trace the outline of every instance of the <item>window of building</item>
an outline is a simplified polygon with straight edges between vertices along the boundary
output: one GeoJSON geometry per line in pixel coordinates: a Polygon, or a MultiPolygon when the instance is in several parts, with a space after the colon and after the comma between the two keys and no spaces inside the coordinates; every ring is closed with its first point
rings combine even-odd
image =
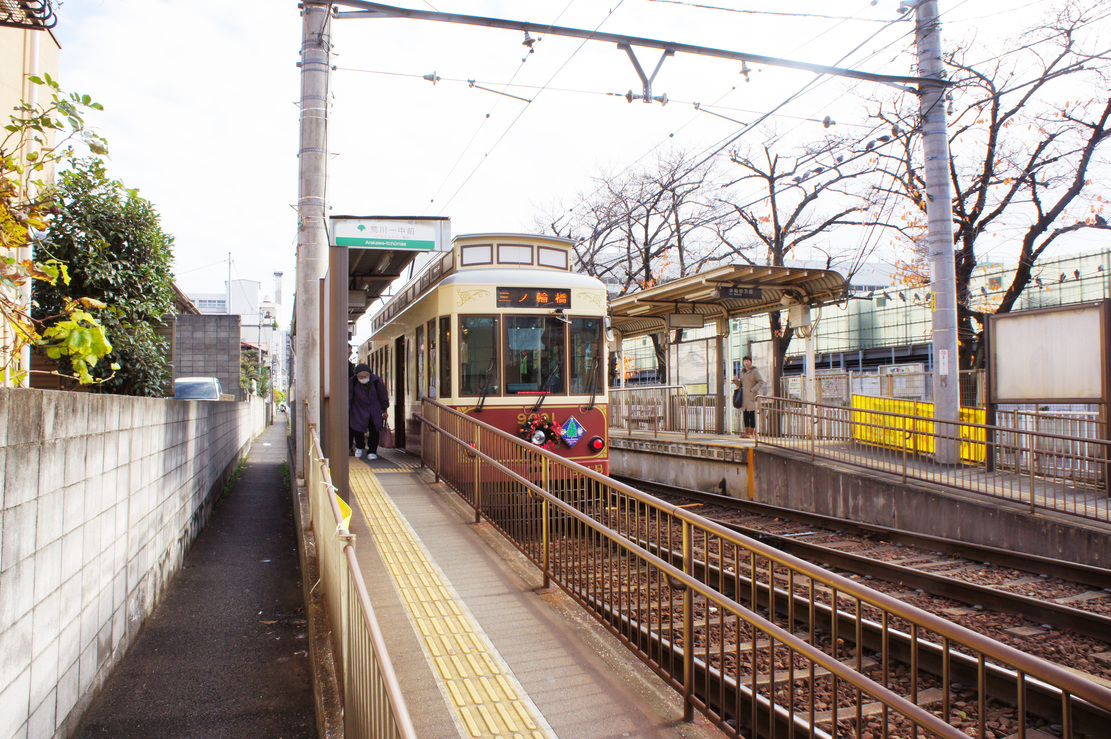
{"type": "Polygon", "coordinates": [[[460,396],[475,396],[483,394],[494,395],[500,394],[498,383],[498,316],[460,316],[459,362],[460,370],[460,396]]]}

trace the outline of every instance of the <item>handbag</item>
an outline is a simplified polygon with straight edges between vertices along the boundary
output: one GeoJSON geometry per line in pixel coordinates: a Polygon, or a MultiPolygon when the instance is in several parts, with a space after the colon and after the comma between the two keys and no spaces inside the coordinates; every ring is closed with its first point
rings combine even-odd
{"type": "Polygon", "coordinates": [[[394,448],[395,441],[393,432],[390,428],[387,421],[383,419],[383,424],[379,432],[379,446],[383,448],[394,448]]]}
{"type": "Polygon", "coordinates": [[[733,407],[740,410],[743,406],[743,387],[739,387],[735,389],[732,400],[733,407]]]}

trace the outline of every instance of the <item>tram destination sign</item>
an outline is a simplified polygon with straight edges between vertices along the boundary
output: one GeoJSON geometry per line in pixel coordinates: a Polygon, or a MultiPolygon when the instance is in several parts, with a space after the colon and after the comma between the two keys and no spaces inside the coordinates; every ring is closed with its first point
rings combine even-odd
{"type": "Polygon", "coordinates": [[[497,292],[497,307],[542,308],[560,308],[567,309],[571,307],[571,297],[569,289],[542,288],[532,287],[498,287],[497,292]]]}

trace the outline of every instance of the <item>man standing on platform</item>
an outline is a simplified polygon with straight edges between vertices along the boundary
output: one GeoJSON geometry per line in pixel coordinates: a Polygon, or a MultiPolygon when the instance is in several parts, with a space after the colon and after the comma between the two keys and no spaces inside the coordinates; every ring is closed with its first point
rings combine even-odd
{"type": "Polygon", "coordinates": [[[364,434],[366,438],[366,459],[371,460],[377,459],[377,450],[379,442],[379,432],[386,416],[389,402],[384,380],[370,371],[369,365],[360,364],[356,366],[354,375],[349,380],[349,413],[350,439],[355,444],[355,457],[362,458],[364,454],[364,434]]]}
{"type": "Polygon", "coordinates": [[[757,406],[756,399],[758,394],[763,391],[764,381],[758,369],[754,367],[750,356],[745,356],[742,361],[743,365],[741,373],[733,378],[734,385],[742,389],[743,393],[742,411],[744,428],[743,437],[754,437],[756,432],[756,412],[757,406]]]}

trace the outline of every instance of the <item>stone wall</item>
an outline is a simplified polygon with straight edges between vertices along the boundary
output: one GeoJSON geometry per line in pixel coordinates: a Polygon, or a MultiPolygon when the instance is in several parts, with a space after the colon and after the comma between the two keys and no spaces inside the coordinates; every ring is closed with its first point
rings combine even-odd
{"type": "Polygon", "coordinates": [[[18,389],[0,389],[0,698],[0,738],[70,736],[88,702],[122,656],[157,603],[193,540],[205,523],[228,475],[266,424],[263,403],[181,401],[18,389]]]}

